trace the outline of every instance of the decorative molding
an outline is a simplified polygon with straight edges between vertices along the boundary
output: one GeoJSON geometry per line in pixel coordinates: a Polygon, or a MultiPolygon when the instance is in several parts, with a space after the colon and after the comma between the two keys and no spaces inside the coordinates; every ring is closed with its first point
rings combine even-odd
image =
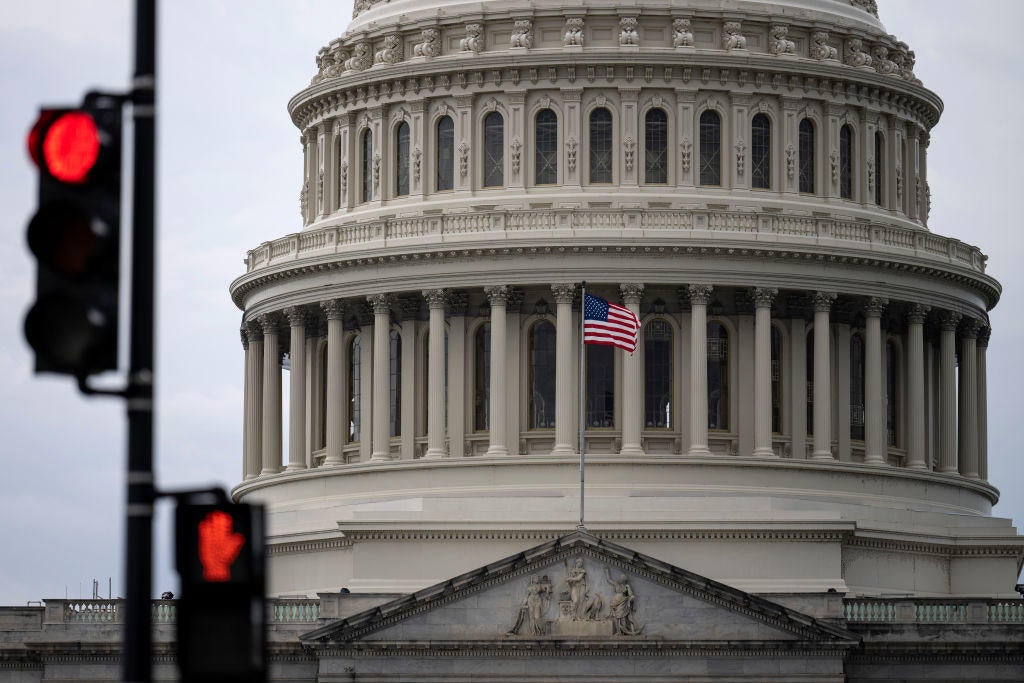
{"type": "Polygon", "coordinates": [[[430,58],[436,57],[441,54],[441,49],[440,32],[438,28],[434,27],[423,28],[421,35],[421,42],[416,44],[413,49],[414,56],[430,58]]]}
{"type": "Polygon", "coordinates": [[[518,19],[514,21],[513,28],[510,39],[510,48],[521,48],[528,49],[532,48],[533,43],[532,26],[532,20],[528,19],[518,19]]]}
{"type": "Polygon", "coordinates": [[[675,17],[672,22],[673,38],[673,47],[678,48],[691,48],[695,46],[694,37],[691,28],[691,19],[683,17],[675,17]]]}
{"type": "Polygon", "coordinates": [[[706,306],[710,303],[713,289],[712,285],[698,284],[690,284],[688,288],[689,301],[691,306],[696,305],[702,305],[706,306]]]}
{"type": "Polygon", "coordinates": [[[816,291],[811,296],[812,307],[815,312],[820,312],[829,313],[834,303],[838,298],[836,292],[826,291],[816,291]]]}
{"type": "Polygon", "coordinates": [[[557,283],[551,285],[551,289],[557,304],[569,304],[573,303],[576,293],[576,287],[575,283],[557,283]]]}
{"type": "Polygon", "coordinates": [[[867,317],[880,317],[885,308],[888,306],[889,302],[888,298],[882,297],[869,297],[864,306],[864,311],[867,317]]]}
{"type": "Polygon", "coordinates": [[[756,308],[770,308],[778,295],[779,291],[777,288],[755,287],[752,293],[752,299],[756,308]]]}
{"type": "Polygon", "coordinates": [[[403,53],[402,38],[401,34],[393,33],[385,36],[383,48],[375,53],[374,60],[374,64],[395,64],[401,62],[403,58],[403,53]]]}
{"type": "Polygon", "coordinates": [[[622,283],[619,287],[620,292],[623,302],[627,305],[633,305],[640,306],[645,287],[643,283],[622,283]]]}
{"type": "Polygon", "coordinates": [[[484,29],[482,24],[478,23],[466,24],[466,36],[460,40],[460,50],[463,52],[470,52],[478,54],[484,51],[484,29]]]}
{"type": "Polygon", "coordinates": [[[509,287],[502,285],[485,287],[484,292],[491,306],[506,306],[508,302],[509,292],[509,287]]]}
{"type": "Polygon", "coordinates": [[[381,293],[367,296],[367,301],[373,311],[374,315],[390,315],[390,306],[392,302],[392,297],[388,294],[381,293]]]}
{"type": "Polygon", "coordinates": [[[563,44],[564,47],[582,47],[584,42],[583,30],[584,28],[584,21],[583,17],[577,16],[566,18],[564,31],[563,44]]]}
{"type": "Polygon", "coordinates": [[[722,42],[724,50],[729,51],[740,49],[746,49],[747,43],[746,37],[741,34],[741,22],[737,21],[728,21],[723,23],[722,30],[722,42]]]}
{"type": "Polygon", "coordinates": [[[789,25],[781,24],[772,24],[770,28],[769,48],[769,52],[774,55],[796,55],[796,43],[788,38],[789,25]]]}
{"type": "Polygon", "coordinates": [[[639,36],[637,29],[638,19],[634,16],[628,16],[626,17],[621,17],[619,23],[620,27],[619,42],[620,46],[639,46],[639,36]]]}

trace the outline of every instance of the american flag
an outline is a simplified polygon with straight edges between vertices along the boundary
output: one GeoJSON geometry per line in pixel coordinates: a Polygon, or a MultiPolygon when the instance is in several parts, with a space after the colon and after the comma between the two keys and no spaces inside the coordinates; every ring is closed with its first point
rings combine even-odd
{"type": "Polygon", "coordinates": [[[584,311],[584,344],[615,345],[631,353],[636,349],[640,324],[638,316],[628,309],[587,293],[585,298],[584,311]]]}

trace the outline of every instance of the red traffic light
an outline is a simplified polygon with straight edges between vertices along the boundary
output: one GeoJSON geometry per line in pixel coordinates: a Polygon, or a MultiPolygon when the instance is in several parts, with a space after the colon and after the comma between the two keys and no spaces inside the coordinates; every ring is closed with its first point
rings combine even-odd
{"type": "Polygon", "coordinates": [[[198,546],[199,558],[203,571],[203,578],[210,582],[226,582],[231,580],[231,566],[239,554],[245,542],[243,534],[234,532],[234,520],[231,514],[222,510],[213,510],[198,523],[198,546]]]}
{"type": "Polygon", "coordinates": [[[28,147],[33,160],[58,181],[76,184],[86,183],[100,156],[101,148],[100,132],[96,122],[91,115],[83,111],[72,110],[62,112],[44,111],[28,135],[28,147]]]}

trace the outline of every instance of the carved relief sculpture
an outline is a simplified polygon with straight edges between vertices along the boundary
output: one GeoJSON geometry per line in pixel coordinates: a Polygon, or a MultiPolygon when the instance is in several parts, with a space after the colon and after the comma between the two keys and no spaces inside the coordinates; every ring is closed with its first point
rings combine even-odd
{"type": "Polygon", "coordinates": [[[875,161],[873,156],[869,156],[867,161],[868,181],[868,187],[872,193],[874,192],[875,178],[875,161]]]}
{"type": "Polygon", "coordinates": [[[639,36],[637,30],[637,25],[638,21],[636,17],[622,17],[620,20],[620,25],[619,46],[639,46],[639,36]]]}
{"type": "Polygon", "coordinates": [[[877,43],[872,49],[872,63],[875,69],[879,74],[888,75],[893,75],[897,73],[898,69],[897,64],[888,58],[888,48],[877,43]]]}
{"type": "Polygon", "coordinates": [[[691,166],[692,143],[688,137],[684,137],[680,142],[681,164],[683,173],[689,173],[691,166]]]}
{"type": "Polygon", "coordinates": [[[319,215],[323,215],[325,206],[324,203],[324,172],[322,168],[318,171],[317,190],[317,212],[319,215]]]}
{"type": "Polygon", "coordinates": [[[418,184],[420,180],[422,151],[418,146],[412,150],[412,160],[413,182],[418,184]]]}
{"type": "Polygon", "coordinates": [[[552,585],[549,577],[534,574],[526,588],[527,593],[518,611],[516,621],[506,635],[527,635],[540,636],[547,635],[550,630],[550,621],[545,618],[549,607],[552,590],[552,585]]]}
{"type": "Polygon", "coordinates": [[[863,41],[858,38],[846,40],[845,59],[845,63],[850,66],[857,67],[872,67],[872,58],[864,48],[863,41]]]}
{"type": "Polygon", "coordinates": [[[917,84],[921,84],[923,82],[914,74],[914,68],[916,64],[916,53],[912,50],[908,50],[905,57],[903,69],[901,72],[901,77],[910,82],[917,84]]]}
{"type": "Polygon", "coordinates": [[[745,155],[746,145],[743,139],[741,137],[737,142],[735,146],[737,176],[743,176],[745,171],[745,155]]]}
{"type": "Polygon", "coordinates": [[[816,31],[811,34],[811,44],[809,48],[809,54],[812,59],[823,60],[829,59],[834,60],[838,58],[838,52],[836,48],[828,44],[829,34],[824,31],[816,31]]]}
{"type": "Polygon", "coordinates": [[[402,61],[403,53],[401,38],[400,34],[390,34],[384,37],[384,44],[383,48],[375,53],[374,61],[378,64],[394,64],[402,61]]]}
{"type": "Polygon", "coordinates": [[[569,587],[569,599],[571,603],[573,619],[577,621],[594,621],[599,619],[603,606],[603,601],[600,595],[589,591],[588,586],[587,572],[582,558],[577,558],[571,568],[566,565],[566,581],[569,587]]]}
{"type": "Polygon", "coordinates": [[[583,37],[584,19],[581,17],[570,17],[566,19],[564,36],[563,41],[563,46],[568,47],[581,47],[583,44],[583,37]]]}
{"type": "Polygon", "coordinates": [[[829,157],[830,157],[831,173],[833,183],[838,183],[840,178],[840,156],[838,150],[831,150],[829,157]]]}
{"type": "Polygon", "coordinates": [[[788,26],[780,24],[773,24],[770,29],[769,52],[774,55],[796,55],[796,45],[794,41],[788,39],[788,26]]]}
{"type": "Polygon", "coordinates": [[[349,163],[348,160],[344,160],[341,165],[340,172],[340,181],[341,195],[343,199],[347,196],[349,163]]]}
{"type": "Polygon", "coordinates": [[[327,70],[324,76],[337,76],[344,72],[346,63],[348,56],[346,50],[339,44],[331,46],[329,58],[325,66],[327,70]]]}
{"type": "Polygon", "coordinates": [[[309,181],[307,180],[303,184],[300,190],[300,214],[304,220],[307,214],[308,202],[309,181]]]}
{"type": "Polygon", "coordinates": [[[326,76],[326,71],[332,62],[331,56],[327,47],[322,47],[316,54],[315,60],[317,68],[317,72],[311,81],[311,84],[315,84],[321,81],[326,76]]]}
{"type": "Polygon", "coordinates": [[[466,24],[466,37],[460,40],[460,50],[466,52],[481,53],[484,49],[483,25],[478,23],[466,24]]]}
{"type": "Polygon", "coordinates": [[[468,174],[469,157],[470,153],[470,145],[464,141],[459,145],[459,159],[460,177],[465,178],[468,174]]]}
{"type": "Polygon", "coordinates": [[[511,159],[511,164],[513,175],[518,177],[520,170],[520,164],[522,144],[519,138],[515,138],[511,145],[512,154],[511,159]]]}
{"type": "Polygon", "coordinates": [[[904,176],[902,167],[897,166],[895,175],[896,183],[896,191],[897,203],[901,203],[903,198],[904,186],[904,176]]]}
{"type": "Polygon", "coordinates": [[[568,170],[573,173],[576,169],[578,143],[574,137],[570,137],[567,141],[567,160],[568,170]]]}
{"type": "Polygon", "coordinates": [[[612,579],[609,569],[605,566],[605,579],[613,588],[614,593],[609,604],[610,612],[609,617],[613,626],[613,635],[637,636],[643,632],[643,625],[638,626],[633,619],[633,611],[635,599],[632,589],[625,574],[620,574],[618,581],[612,579]]]}
{"type": "Polygon", "coordinates": [[[730,51],[736,49],[746,49],[746,38],[740,33],[741,29],[741,23],[733,21],[723,23],[723,49],[730,51]]]}
{"type": "Polygon", "coordinates": [[[850,0],[850,4],[866,11],[876,17],[878,17],[878,9],[876,0],[850,0]]]}
{"type": "Polygon", "coordinates": [[[426,28],[422,30],[421,41],[414,46],[414,55],[417,57],[435,57],[440,55],[441,50],[440,33],[438,29],[434,28],[426,28]]]}
{"type": "Polygon", "coordinates": [[[378,153],[373,156],[372,175],[373,189],[375,194],[379,192],[381,159],[381,155],[378,153]]]}
{"type": "Polygon", "coordinates": [[[634,166],[635,146],[635,140],[631,137],[626,137],[623,142],[625,167],[627,172],[631,172],[634,166]]]}
{"type": "Polygon", "coordinates": [[[350,71],[362,71],[368,69],[372,64],[372,58],[370,45],[366,41],[355,44],[353,56],[345,61],[345,70],[350,71]]]}
{"type": "Polygon", "coordinates": [[[792,144],[787,146],[785,151],[786,155],[787,176],[790,180],[794,180],[796,169],[796,150],[792,144]]]}
{"type": "Polygon", "coordinates": [[[694,47],[694,37],[691,31],[691,20],[687,18],[675,18],[672,23],[673,33],[673,47],[694,47]]]}
{"type": "Polygon", "coordinates": [[[523,20],[515,20],[510,40],[510,47],[515,48],[524,48],[528,49],[532,47],[532,21],[528,19],[523,20]]]}

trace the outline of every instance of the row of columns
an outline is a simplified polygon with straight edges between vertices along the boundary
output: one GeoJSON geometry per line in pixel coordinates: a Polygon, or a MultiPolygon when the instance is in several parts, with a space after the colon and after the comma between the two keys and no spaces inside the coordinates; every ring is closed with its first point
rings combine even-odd
{"type": "MultiPolygon", "coordinates": [[[[989,330],[976,319],[961,320],[961,314],[944,310],[940,315],[937,470],[973,478],[986,478],[987,420],[985,359],[989,330]],[[961,345],[959,379],[956,372],[956,343],[959,330],[961,345]]],[[[267,313],[245,325],[244,468],[246,479],[281,471],[281,377],[278,352],[281,318],[267,313]]],[[[577,453],[576,391],[577,381],[574,353],[579,338],[572,305],[577,292],[575,284],[561,283],[550,286],[556,303],[556,391],[554,456],[577,453]]],[[[884,466],[887,462],[885,366],[881,316],[889,300],[872,296],[865,305],[865,464],[884,466]]],[[[689,456],[708,455],[707,380],[707,308],[712,298],[712,286],[697,283],[686,288],[690,306],[689,456]]],[[[814,316],[813,441],[812,460],[833,460],[832,443],[833,390],[831,385],[830,312],[838,294],[822,290],[811,294],[814,316]]],[[[319,304],[327,319],[326,446],[325,465],[340,465],[349,422],[343,345],[343,302],[335,299],[319,304]]],[[[754,288],[754,427],[752,456],[777,457],[772,445],[771,412],[771,307],[779,291],[774,288],[754,288]]],[[[367,298],[373,312],[371,461],[391,460],[389,340],[391,296],[378,293],[367,298]]],[[[930,308],[914,303],[907,309],[907,468],[926,469],[926,424],[924,323],[930,308]]],[[[422,293],[429,306],[428,387],[427,413],[428,459],[447,458],[445,411],[445,308],[450,291],[433,288],[422,293]]],[[[506,319],[510,288],[502,285],[484,288],[490,306],[490,422],[488,455],[507,456],[506,430],[508,371],[506,367],[506,319]]],[[[307,314],[301,307],[290,307],[283,311],[290,327],[291,354],[288,471],[306,468],[306,403],[305,368],[307,314]]],[[[638,352],[623,356],[623,414],[621,455],[642,455],[643,386],[638,352]]],[[[644,285],[628,282],[619,287],[625,305],[638,314],[644,285]]],[[[370,339],[370,331],[364,326],[362,339],[370,339]]]]}

